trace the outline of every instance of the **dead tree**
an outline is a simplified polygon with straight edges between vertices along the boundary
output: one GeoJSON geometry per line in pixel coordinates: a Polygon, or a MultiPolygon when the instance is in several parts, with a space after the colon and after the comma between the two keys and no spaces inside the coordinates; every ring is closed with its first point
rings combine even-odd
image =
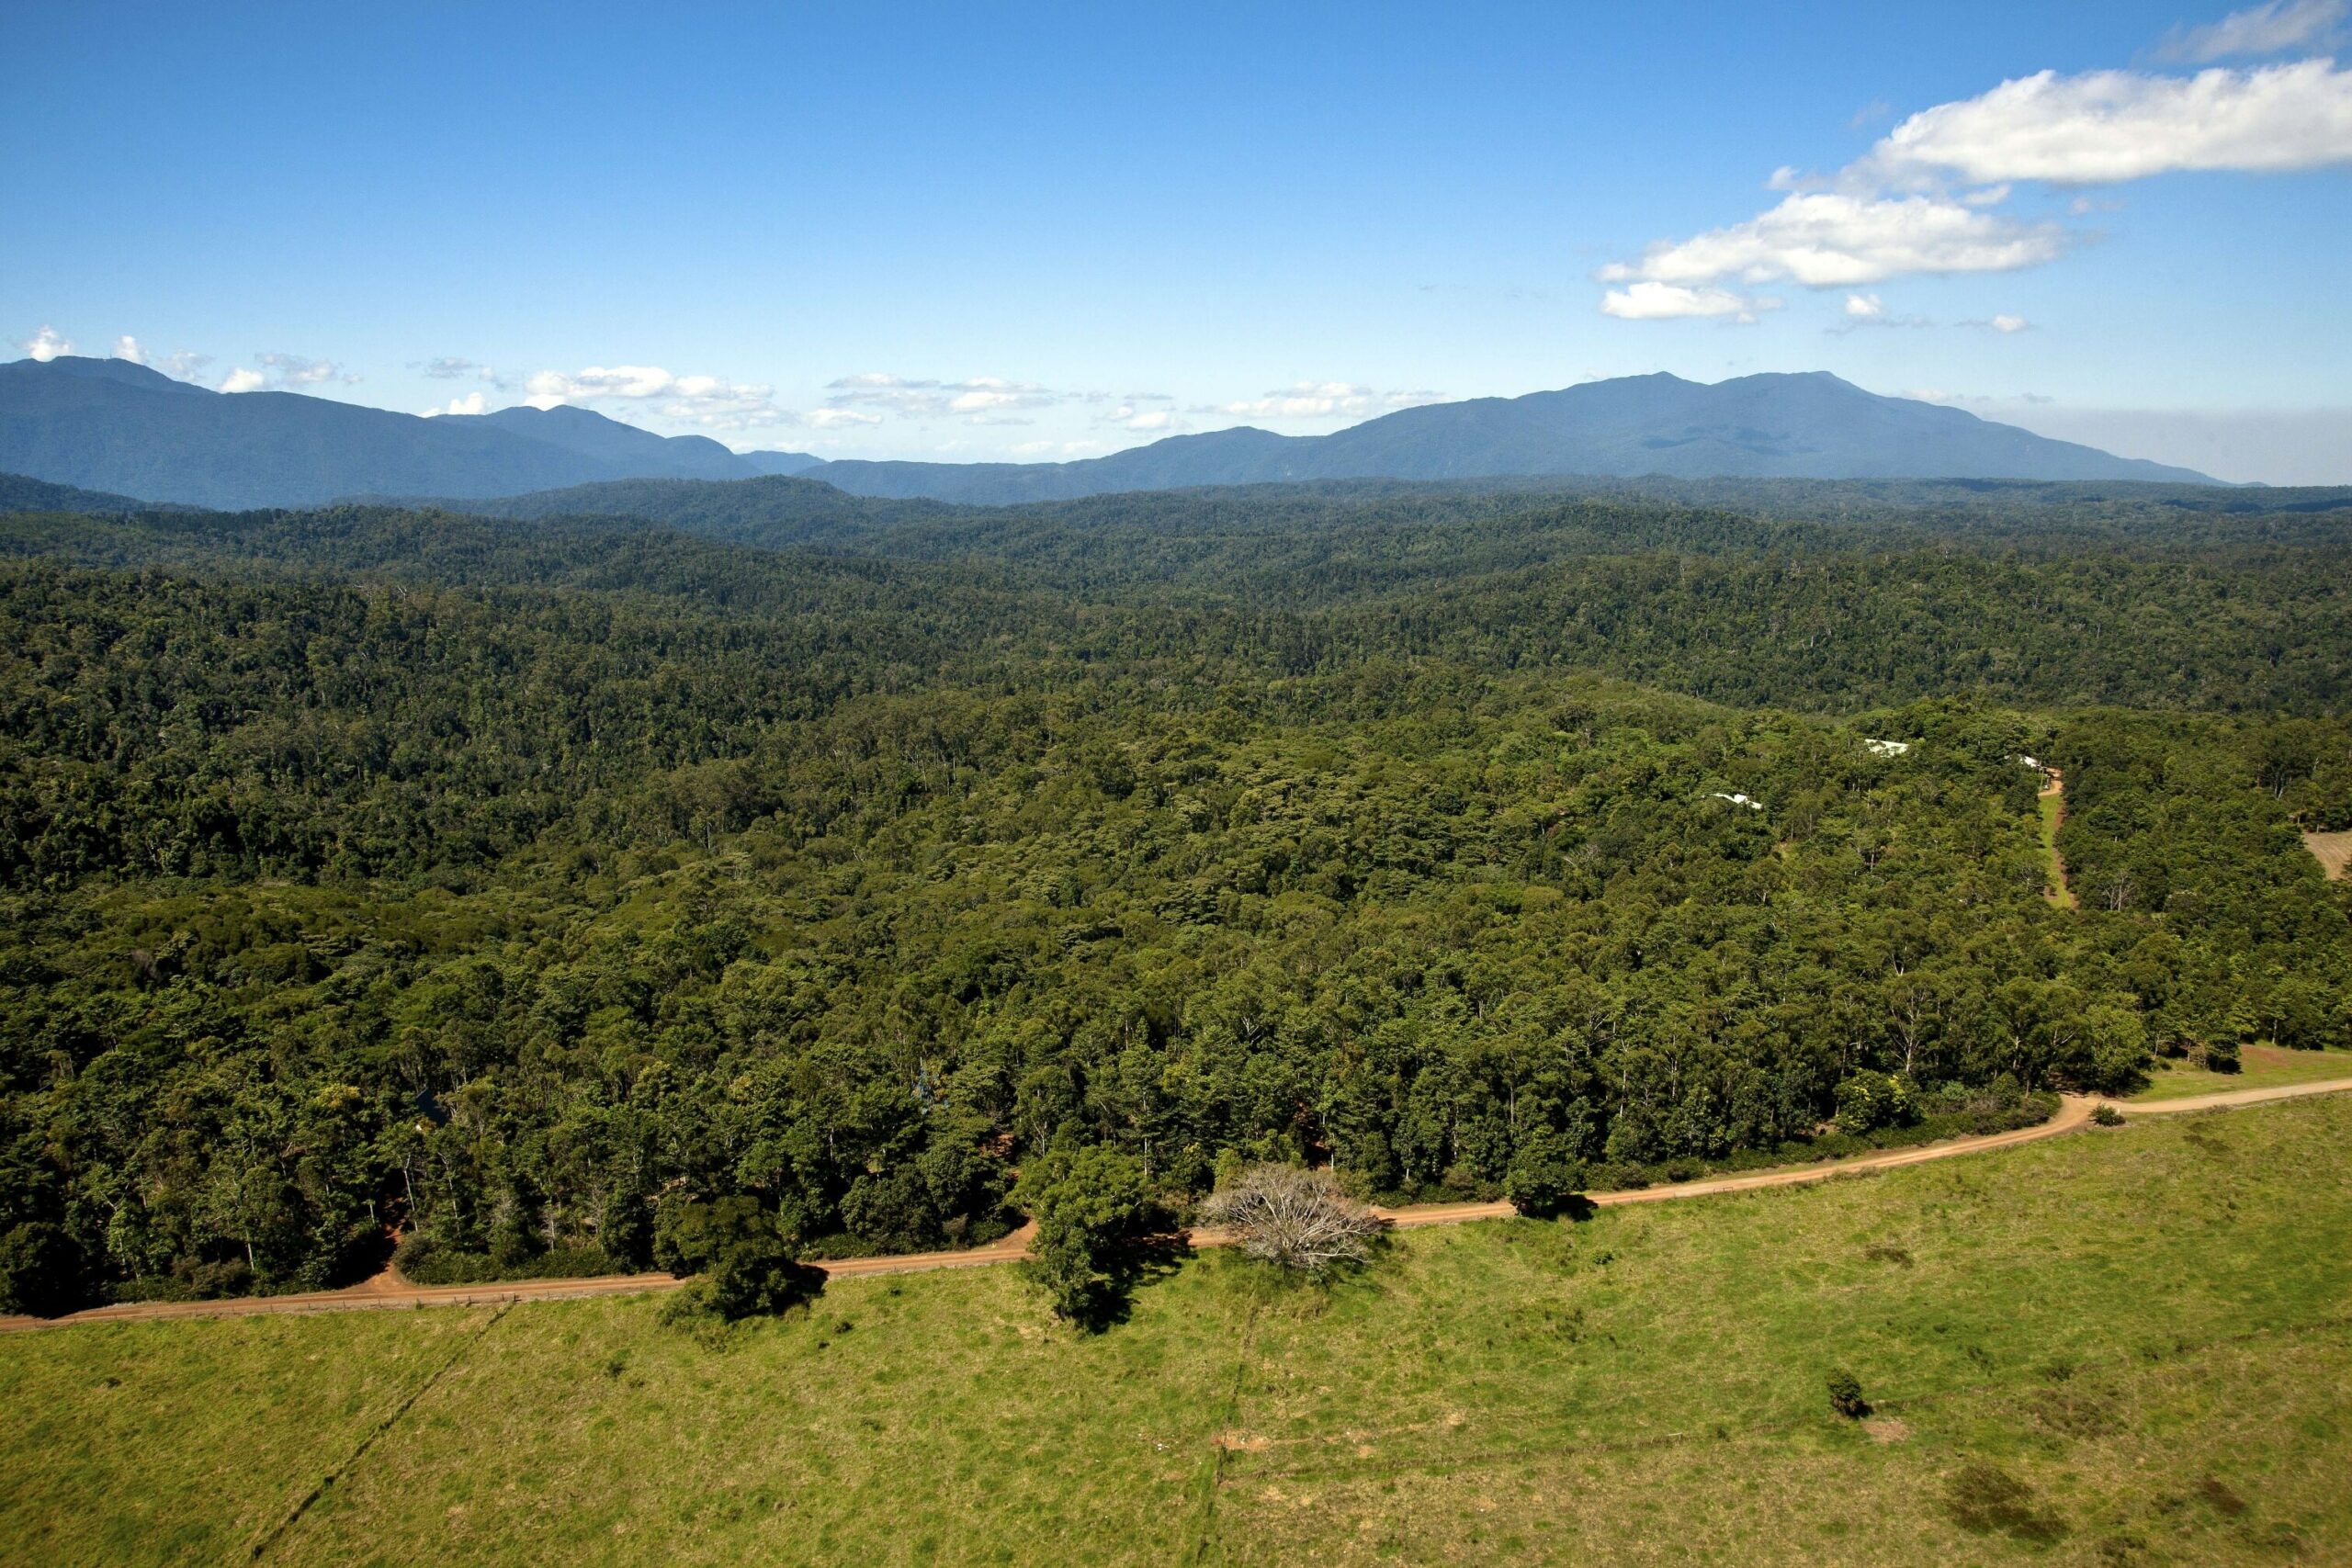
{"type": "Polygon", "coordinates": [[[1245,1255],[1318,1277],[1342,1265],[1362,1261],[1385,1224],[1367,1208],[1346,1196],[1329,1173],[1277,1165],[1261,1165],[1249,1168],[1233,1183],[1211,1195],[1202,1208],[1206,1222],[1227,1230],[1245,1255]]]}

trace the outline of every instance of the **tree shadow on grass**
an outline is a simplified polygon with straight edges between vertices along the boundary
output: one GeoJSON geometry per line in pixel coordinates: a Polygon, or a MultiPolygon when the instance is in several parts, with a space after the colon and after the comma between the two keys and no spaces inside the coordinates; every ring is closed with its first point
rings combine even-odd
{"type": "Polygon", "coordinates": [[[1196,1256],[1188,1237],[1180,1232],[1145,1235],[1125,1247],[1104,1261],[1103,1279],[1093,1292],[1087,1309],[1070,1320],[1084,1332],[1099,1334],[1131,1319],[1136,1292],[1171,1276],[1196,1256]]]}

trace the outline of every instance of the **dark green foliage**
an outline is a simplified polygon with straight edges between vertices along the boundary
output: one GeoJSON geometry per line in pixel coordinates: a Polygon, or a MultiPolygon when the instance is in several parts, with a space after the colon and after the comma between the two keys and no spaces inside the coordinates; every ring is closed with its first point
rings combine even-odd
{"type": "Polygon", "coordinates": [[[52,1317],[83,1304],[85,1286],[82,1259],[71,1236],[61,1225],[39,1221],[17,1225],[0,1235],[0,1311],[52,1317]]]}
{"type": "Polygon", "coordinates": [[[2346,943],[2347,886],[2325,883],[2317,861],[2301,851],[2293,808],[2299,801],[2320,812],[2309,786],[2352,767],[2352,729],[2341,722],[2287,720],[2216,723],[2141,715],[2097,714],[2063,728],[2054,750],[2067,767],[2069,813],[2060,840],[2077,895],[2088,908],[2143,918],[2107,925],[2107,960],[2146,1000],[2142,1020],[2120,1027],[2163,1055],[2195,1055],[2213,1071],[2235,1071],[2241,1045],[2256,1042],[2298,1048],[2352,1045],[2352,943],[2346,943]]]}
{"type": "Polygon", "coordinates": [[[1838,1415],[1849,1419],[1859,1419],[1870,1414],[1871,1407],[1864,1397],[1860,1381],[1849,1370],[1840,1367],[1830,1370],[1826,1378],[1826,1392],[1831,1407],[1838,1415]]]}
{"type": "Polygon", "coordinates": [[[1586,1168],[1565,1135],[1546,1127],[1521,1140],[1507,1168],[1503,1184],[1506,1197],[1521,1213],[1536,1217],[1551,1217],[1563,1212],[1587,1185],[1586,1168]]]}
{"type": "MultiPolygon", "coordinates": [[[[2324,811],[2347,735],[2339,718],[2009,710],[1985,695],[2324,708],[2352,669],[2346,576],[2319,522],[2193,518],[2194,548],[2149,522],[2154,501],[2067,502],[2083,537],[2034,543],[1996,497],[1980,547],[1944,525],[1780,524],[1649,503],[1376,488],[1091,501],[1031,513],[953,513],[830,536],[902,558],[780,555],[613,521],[502,522],[378,510],[3,522],[0,598],[0,1227],[56,1226],[91,1296],[335,1284],[376,1265],[390,1225],[451,1278],[645,1266],[680,1194],[747,1193],[806,1256],[970,1244],[1003,1234],[1011,1169],[1105,1146],[1169,1192],[1204,1192],[1220,1163],[1325,1163],[1367,1198],[1526,1197],[2019,1124],[2048,1114],[2045,1089],[2131,1088],[2149,1050],[2327,1040],[2346,1017],[2346,904],[2299,847],[2294,813],[2324,811]],[[2027,750],[2059,758],[2081,800],[2065,830],[2086,908],[2048,908],[2027,750]],[[2146,840],[2166,847],[2163,900],[2092,897],[2146,840]],[[1623,686],[1577,666],[1628,672],[1752,706],[1623,686]]],[[[1069,1256],[1074,1300],[1102,1269],[1069,1256]]]]}
{"type": "Polygon", "coordinates": [[[1014,1198],[1037,1224],[1031,1258],[1022,1266],[1045,1292],[1057,1316],[1096,1327],[1116,1312],[1133,1264],[1132,1252],[1150,1211],[1146,1168],[1138,1160],[1100,1145],[1078,1149],[1054,1147],[1024,1169],[1014,1198]]]}
{"type": "Polygon", "coordinates": [[[737,1195],[707,1201],[674,1202],[664,1207],[654,1242],[655,1261],[676,1276],[702,1275],[708,1283],[702,1298],[722,1318],[730,1321],[756,1314],[775,1314],[810,1292],[820,1281],[811,1270],[800,1267],[774,1214],[752,1196],[737,1195]]]}
{"type": "Polygon", "coordinates": [[[2103,1127],[2111,1127],[2122,1125],[2125,1119],[2114,1105],[2102,1101],[2092,1111],[2091,1119],[2096,1125],[2103,1127]]]}

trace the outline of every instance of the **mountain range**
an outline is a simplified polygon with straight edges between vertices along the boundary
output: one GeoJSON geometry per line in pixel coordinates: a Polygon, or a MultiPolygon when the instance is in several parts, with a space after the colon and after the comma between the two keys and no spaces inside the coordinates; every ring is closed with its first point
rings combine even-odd
{"type": "Polygon", "coordinates": [[[987,503],[1031,502],[1144,490],[1346,479],[1445,479],[1520,476],[2215,481],[2198,473],[2035,435],[1948,406],[1871,393],[1827,373],[1759,374],[1704,385],[1663,373],[1583,383],[1560,390],[1416,406],[1321,436],[1288,436],[1248,427],[1170,438],[1099,458],[1041,464],[829,461],[794,451],[736,453],[704,436],[665,437],[574,406],[427,418],[288,392],[215,393],[127,361],[64,356],[0,365],[0,471],[149,501],[231,508],[309,505],[355,497],[492,498],[625,479],[733,479],[796,474],[859,496],[987,503]]]}

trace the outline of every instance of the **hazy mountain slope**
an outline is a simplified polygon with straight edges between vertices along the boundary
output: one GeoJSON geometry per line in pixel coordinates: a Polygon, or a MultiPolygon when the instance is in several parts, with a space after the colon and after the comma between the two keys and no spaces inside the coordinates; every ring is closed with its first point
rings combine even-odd
{"type": "Polygon", "coordinates": [[[444,416],[458,423],[480,423],[556,446],[631,475],[691,479],[750,478],[761,471],[716,441],[698,435],[666,437],[574,406],[560,406],[545,410],[520,405],[482,415],[444,416]]]}
{"type": "Polygon", "coordinates": [[[775,548],[835,535],[955,515],[964,509],[947,503],[854,495],[817,479],[778,475],[724,481],[650,479],[605,481],[505,498],[423,501],[406,504],[516,520],[581,517],[628,518],[680,529],[705,537],[775,548]]]}
{"type": "Polygon", "coordinates": [[[1003,504],[1152,490],[1366,478],[1425,480],[1526,476],[2211,481],[2188,470],[2123,458],[1915,400],[1879,397],[1824,373],[1751,376],[1708,386],[1661,374],[1597,382],[1512,399],[1486,399],[1409,409],[1323,436],[1291,437],[1246,427],[1166,440],[1102,457],[1057,465],[821,461],[797,452],[733,453],[705,436],[663,437],[572,406],[431,419],[288,393],[218,394],[121,361],[68,358],[0,366],[0,471],[126,496],[222,507],[297,506],[364,496],[497,497],[635,477],[722,479],[798,473],[861,496],[1003,504]]]}
{"type": "Polygon", "coordinates": [[[1664,374],[1601,381],[1512,399],[1482,399],[1406,410],[1320,437],[1285,437],[1250,428],[1175,438],[1099,459],[1046,466],[834,462],[808,473],[856,493],[995,502],[1190,485],[1374,477],[1429,479],[1525,475],[1788,478],[1976,478],[2213,482],[2203,475],[2048,439],[1948,407],[1870,393],[1825,373],[1751,376],[1708,386],[1664,374]]]}
{"type": "MultiPolygon", "coordinates": [[[[230,508],[311,504],[360,494],[497,495],[628,476],[657,462],[664,473],[682,469],[669,441],[576,409],[563,421],[526,423],[497,416],[430,419],[284,392],[216,393],[122,361],[69,357],[0,365],[0,471],[144,499],[230,508]],[[596,456],[598,442],[618,456],[596,456]]],[[[700,437],[687,437],[686,468],[723,448],[700,437]]]]}
{"type": "Polygon", "coordinates": [[[0,513],[65,513],[106,515],[125,513],[149,508],[153,504],[131,497],[85,490],[11,474],[0,473],[0,513]]]}
{"type": "Polygon", "coordinates": [[[778,450],[762,450],[741,454],[741,458],[757,472],[765,475],[795,475],[822,465],[823,459],[809,454],[778,450]]]}

